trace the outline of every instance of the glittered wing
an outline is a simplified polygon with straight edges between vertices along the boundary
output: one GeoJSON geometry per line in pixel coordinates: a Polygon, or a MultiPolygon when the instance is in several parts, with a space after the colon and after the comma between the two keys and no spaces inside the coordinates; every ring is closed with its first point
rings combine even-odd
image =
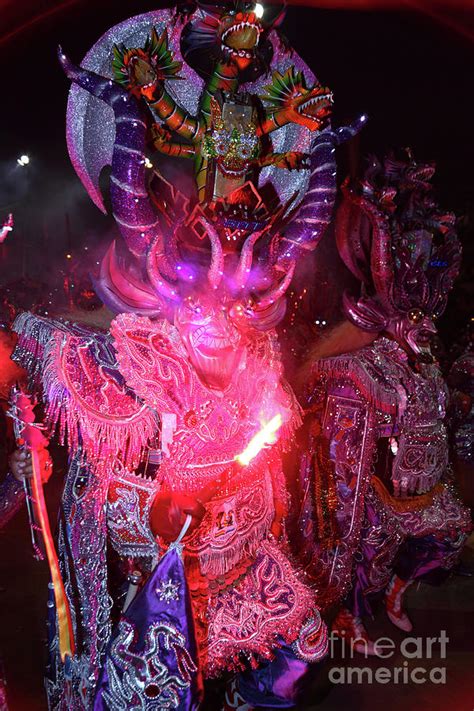
{"type": "MultiPolygon", "coordinates": [[[[70,91],[67,112],[67,143],[72,164],[93,202],[105,213],[106,209],[99,186],[100,174],[104,167],[111,164],[115,133],[114,117],[112,108],[74,83],[70,91]]],[[[166,27],[169,33],[169,46],[177,60],[181,59],[179,36],[181,28],[178,22],[173,25],[173,15],[171,10],[166,9],[142,14],[131,18],[110,28],[94,45],[85,56],[80,66],[104,77],[113,78],[112,62],[114,45],[123,44],[130,47],[142,47],[154,28],[159,36],[166,27]]],[[[202,81],[191,68],[185,65],[180,74],[186,81],[176,81],[167,83],[167,89],[174,99],[190,113],[196,113],[202,85],[202,81]]]]}
{"type": "Polygon", "coordinates": [[[120,369],[128,385],[149,405],[161,413],[170,412],[177,414],[186,412],[193,401],[195,377],[188,361],[179,344],[175,339],[172,327],[165,321],[152,321],[146,317],[140,317],[130,314],[121,314],[112,322],[111,329],[120,369]]]}

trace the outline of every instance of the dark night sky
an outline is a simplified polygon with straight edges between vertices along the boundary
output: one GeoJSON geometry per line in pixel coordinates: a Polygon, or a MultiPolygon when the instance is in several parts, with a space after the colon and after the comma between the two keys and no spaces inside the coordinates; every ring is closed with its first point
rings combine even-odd
{"type": "MultiPolygon", "coordinates": [[[[435,159],[438,165],[437,186],[444,205],[462,212],[467,204],[474,205],[474,179],[472,173],[474,159],[472,85],[474,46],[465,38],[423,16],[410,12],[362,12],[291,7],[282,28],[291,43],[313,69],[321,81],[333,89],[335,97],[334,124],[338,125],[365,111],[371,118],[358,147],[360,154],[410,145],[418,159],[435,159]]],[[[56,61],[55,48],[59,42],[74,61],[78,61],[105,30],[128,16],[156,8],[157,2],[83,2],[46,19],[0,46],[0,60],[3,71],[3,97],[0,114],[0,217],[11,208],[15,211],[17,230],[8,238],[17,242],[9,247],[1,278],[10,277],[17,264],[20,250],[27,270],[43,269],[45,252],[57,260],[78,244],[91,244],[112,227],[112,223],[91,204],[69,163],[64,137],[64,121],[68,84],[56,61]],[[32,156],[31,166],[27,170],[16,167],[16,158],[24,151],[32,156]],[[65,237],[66,213],[69,217],[69,236],[65,237]]],[[[340,151],[341,179],[347,163],[347,148],[340,151]]]]}

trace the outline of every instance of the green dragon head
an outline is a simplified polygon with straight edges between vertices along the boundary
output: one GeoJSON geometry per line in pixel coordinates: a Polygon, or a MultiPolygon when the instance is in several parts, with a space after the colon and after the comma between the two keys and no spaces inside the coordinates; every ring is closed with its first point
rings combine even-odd
{"type": "Polygon", "coordinates": [[[273,73],[271,84],[265,87],[267,93],[259,97],[271,105],[266,109],[271,113],[282,113],[286,120],[306,127],[312,131],[321,130],[330,115],[333,101],[333,96],[331,90],[319,84],[308,87],[303,73],[297,70],[292,66],[286,70],[284,74],[277,71],[273,73]]]}
{"type": "Polygon", "coordinates": [[[260,20],[253,11],[237,11],[237,9],[230,9],[221,16],[217,34],[223,55],[238,66],[239,70],[243,70],[247,68],[254,59],[256,49],[258,45],[260,36],[263,30],[260,20]]]}
{"type": "Polygon", "coordinates": [[[144,96],[151,99],[157,83],[168,79],[179,79],[178,74],[182,67],[182,62],[174,61],[173,55],[168,46],[168,37],[166,29],[158,38],[157,31],[153,29],[143,48],[127,48],[123,45],[114,45],[112,66],[115,80],[124,86],[137,96],[144,96]]]}

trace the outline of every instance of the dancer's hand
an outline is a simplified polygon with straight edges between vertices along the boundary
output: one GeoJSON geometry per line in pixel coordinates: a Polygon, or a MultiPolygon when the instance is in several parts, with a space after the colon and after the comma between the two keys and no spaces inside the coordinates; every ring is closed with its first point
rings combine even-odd
{"type": "Polygon", "coordinates": [[[155,498],[150,513],[150,524],[153,534],[162,538],[164,541],[169,542],[176,540],[186,520],[187,515],[192,515],[192,521],[188,530],[188,534],[194,530],[200,523],[205,513],[205,508],[201,502],[186,495],[174,492],[159,492],[155,498]]]}
{"type": "MultiPolygon", "coordinates": [[[[9,459],[9,466],[10,470],[16,479],[20,481],[31,478],[33,476],[33,472],[31,454],[29,451],[23,448],[19,448],[12,453],[9,459]]],[[[39,455],[40,459],[40,464],[42,469],[43,475],[42,479],[44,484],[48,481],[53,469],[52,462],[47,449],[42,449],[39,455]]]]}

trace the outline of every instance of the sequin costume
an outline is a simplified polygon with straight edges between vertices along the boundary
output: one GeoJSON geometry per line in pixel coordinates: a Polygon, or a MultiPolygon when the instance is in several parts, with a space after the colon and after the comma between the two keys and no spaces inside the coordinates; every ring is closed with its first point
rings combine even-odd
{"type": "Polygon", "coordinates": [[[453,230],[453,216],[441,213],[434,202],[429,182],[434,170],[431,165],[418,165],[410,156],[404,161],[389,157],[383,165],[373,159],[358,189],[345,187],[345,199],[337,220],[338,245],[342,258],[363,283],[361,297],[344,296],[347,318],[364,330],[383,333],[371,345],[354,352],[314,362],[309,408],[309,453],[304,456],[301,477],[302,515],[300,521],[306,540],[317,541],[307,547],[307,562],[327,606],[344,598],[346,605],[355,617],[371,612],[371,598],[386,588],[394,572],[406,584],[415,579],[440,577],[454,566],[470,529],[470,515],[459,499],[451,479],[445,421],[447,389],[437,364],[429,354],[428,336],[434,329],[431,315],[441,313],[458,268],[460,248],[453,230]]]}
{"type": "MultiPolygon", "coordinates": [[[[20,340],[14,357],[29,371],[32,384],[43,396],[49,428],[57,426],[70,449],[70,467],[65,483],[58,540],[64,585],[70,604],[77,652],[63,664],[57,653],[55,610],[51,603],[51,659],[47,684],[51,708],[103,710],[127,705],[139,708],[199,708],[198,671],[210,678],[228,670],[237,674],[226,693],[225,708],[264,706],[293,707],[299,678],[326,652],[326,631],[314,596],[292,561],[285,532],[288,498],[280,460],[300,422],[299,406],[283,378],[274,329],[285,313],[285,298],[298,258],[314,249],[330,220],[335,196],[335,145],[353,136],[364,123],[364,118],[347,128],[317,130],[289,120],[272,132],[273,149],[282,154],[295,150],[308,153],[308,166],[295,173],[275,164],[264,167],[243,197],[245,215],[229,218],[167,183],[158,171],[147,173],[148,107],[133,83],[113,81],[113,45],[120,45],[124,69],[143,75],[140,48],[157,46],[168,30],[165,52],[172,52],[184,81],[162,77],[167,92],[183,112],[196,116],[208,87],[181,54],[182,25],[170,10],[135,17],[112,29],[97,42],[79,68],[60,50],[60,64],[74,84],[68,106],[68,146],[74,166],[93,200],[103,208],[97,180],[104,165],[111,163],[110,199],[122,243],[109,247],[95,285],[103,301],[118,314],[107,333],[24,314],[14,324],[20,340]],[[201,521],[184,540],[183,558],[186,580],[179,578],[179,558],[164,555],[168,544],[152,532],[155,504],[167,496],[194,498],[205,510],[201,521]],[[113,565],[115,558],[143,574],[142,586],[129,616],[121,612],[120,590],[126,576],[113,565]],[[245,464],[234,461],[275,418],[279,421],[273,439],[245,464]],[[280,205],[276,213],[261,209],[260,191],[270,186],[280,205]],[[180,625],[163,617],[182,603],[180,625]],[[170,578],[155,578],[166,567],[170,578]]],[[[299,57],[282,50],[275,32],[269,28],[266,37],[270,68],[282,78],[280,89],[263,98],[273,116],[295,88],[317,83],[299,57]]],[[[251,98],[259,96],[268,82],[262,67],[238,90],[251,98]]],[[[207,16],[198,4],[195,18],[207,16]]]]}
{"type": "Polygon", "coordinates": [[[448,380],[449,386],[455,400],[461,396],[468,400],[462,411],[459,406],[453,417],[453,432],[456,455],[464,463],[471,466],[474,459],[474,445],[473,441],[474,419],[474,349],[471,341],[462,355],[457,358],[450,370],[448,380]]]}
{"type": "Polygon", "coordinates": [[[22,484],[15,479],[11,473],[8,473],[0,486],[0,530],[5,526],[16,513],[22,505],[25,497],[25,493],[22,484]]]}
{"type": "MultiPolygon", "coordinates": [[[[26,366],[30,363],[48,402],[50,418],[66,428],[72,452],[72,461],[63,496],[63,519],[59,539],[64,555],[64,576],[73,611],[77,638],[84,637],[81,650],[72,662],[73,687],[68,708],[81,708],[75,693],[87,704],[110,631],[110,607],[105,560],[107,535],[120,556],[149,559],[160,553],[149,527],[148,511],[157,489],[165,488],[194,493],[223,472],[259,427],[262,414],[277,410],[286,413],[285,433],[280,441],[288,443],[299,414],[290,392],[279,383],[279,365],[272,338],[262,334],[249,350],[223,398],[204,387],[192,370],[175,329],[167,323],[129,315],[118,316],[109,334],[100,335],[26,314],[17,321],[20,342],[15,357],[26,366]],[[163,418],[176,417],[176,430],[156,480],[137,478],[132,471],[147,440],[155,437],[159,412],[163,418]]],[[[241,653],[267,657],[278,639],[295,643],[304,659],[317,660],[325,651],[324,627],[310,591],[298,580],[274,524],[282,519],[287,502],[278,451],[263,452],[253,465],[225,483],[208,504],[205,519],[186,546],[186,561],[200,646],[202,668],[210,675],[241,666],[241,653]]],[[[48,684],[53,707],[64,692],[63,677],[48,684]]]]}

